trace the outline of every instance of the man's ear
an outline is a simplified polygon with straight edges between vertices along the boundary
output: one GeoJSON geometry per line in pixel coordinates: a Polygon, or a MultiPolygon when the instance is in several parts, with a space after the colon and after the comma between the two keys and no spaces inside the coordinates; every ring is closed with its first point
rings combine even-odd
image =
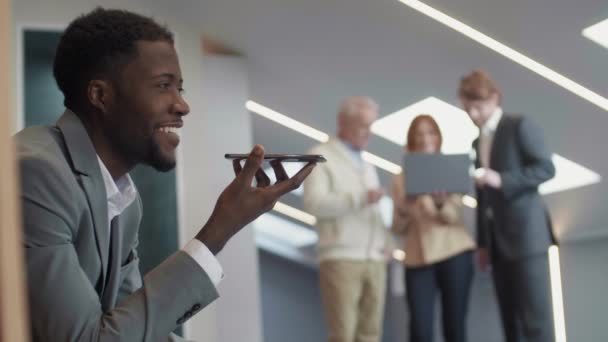
{"type": "Polygon", "coordinates": [[[102,113],[106,114],[109,109],[109,104],[112,102],[114,93],[113,90],[112,85],[109,81],[103,80],[91,80],[88,85],[87,92],[87,96],[90,103],[94,107],[102,113]]]}

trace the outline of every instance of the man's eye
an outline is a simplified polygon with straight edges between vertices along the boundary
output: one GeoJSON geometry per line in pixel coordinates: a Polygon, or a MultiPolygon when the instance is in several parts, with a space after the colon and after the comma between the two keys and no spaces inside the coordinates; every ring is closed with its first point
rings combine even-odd
{"type": "Polygon", "coordinates": [[[164,89],[169,89],[171,85],[168,83],[161,83],[160,85],[159,83],[159,88],[164,89]]]}

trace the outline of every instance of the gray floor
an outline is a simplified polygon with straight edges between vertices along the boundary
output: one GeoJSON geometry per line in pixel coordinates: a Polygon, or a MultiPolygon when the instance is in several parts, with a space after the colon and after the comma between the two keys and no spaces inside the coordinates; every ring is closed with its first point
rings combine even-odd
{"type": "MultiPolygon", "coordinates": [[[[292,262],[261,250],[260,257],[265,342],[312,342],[324,340],[325,328],[321,309],[316,270],[292,262]]],[[[560,249],[566,325],[568,341],[581,342],[599,342],[608,341],[608,316],[603,310],[608,307],[608,297],[605,292],[608,291],[608,239],[565,244],[560,249]]],[[[502,342],[493,289],[490,278],[487,274],[477,273],[473,284],[470,313],[468,318],[469,342],[502,342]]],[[[387,295],[384,342],[407,341],[407,312],[403,297],[387,295]]],[[[436,342],[443,342],[438,329],[439,319],[437,319],[436,342]]]]}

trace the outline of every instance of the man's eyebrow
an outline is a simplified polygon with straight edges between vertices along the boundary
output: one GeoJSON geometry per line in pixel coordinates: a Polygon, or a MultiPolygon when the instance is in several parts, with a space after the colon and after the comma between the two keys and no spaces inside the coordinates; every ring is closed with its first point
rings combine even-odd
{"type": "Polygon", "coordinates": [[[164,78],[168,78],[172,80],[176,79],[176,76],[174,74],[170,73],[162,73],[160,74],[159,74],[152,76],[152,79],[164,78]]]}
{"type": "MultiPolygon", "coordinates": [[[[152,77],[152,79],[168,78],[171,81],[176,80],[177,78],[174,74],[170,73],[163,73],[152,77]]],[[[183,80],[181,77],[178,81],[180,85],[182,85],[184,81],[183,80]]]]}

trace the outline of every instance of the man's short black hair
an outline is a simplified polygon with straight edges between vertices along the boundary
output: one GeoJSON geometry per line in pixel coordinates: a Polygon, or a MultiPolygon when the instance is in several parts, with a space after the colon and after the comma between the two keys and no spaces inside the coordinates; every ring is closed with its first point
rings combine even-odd
{"type": "Polygon", "coordinates": [[[173,34],[165,27],[160,25],[151,18],[123,10],[97,8],[91,12],[83,15],[71,22],[61,37],[56,53],[54,63],[54,76],[57,83],[64,96],[64,105],[71,110],[77,111],[87,104],[87,86],[91,79],[104,79],[117,80],[123,68],[136,54],[136,41],[165,41],[173,43],[173,34]]]}

